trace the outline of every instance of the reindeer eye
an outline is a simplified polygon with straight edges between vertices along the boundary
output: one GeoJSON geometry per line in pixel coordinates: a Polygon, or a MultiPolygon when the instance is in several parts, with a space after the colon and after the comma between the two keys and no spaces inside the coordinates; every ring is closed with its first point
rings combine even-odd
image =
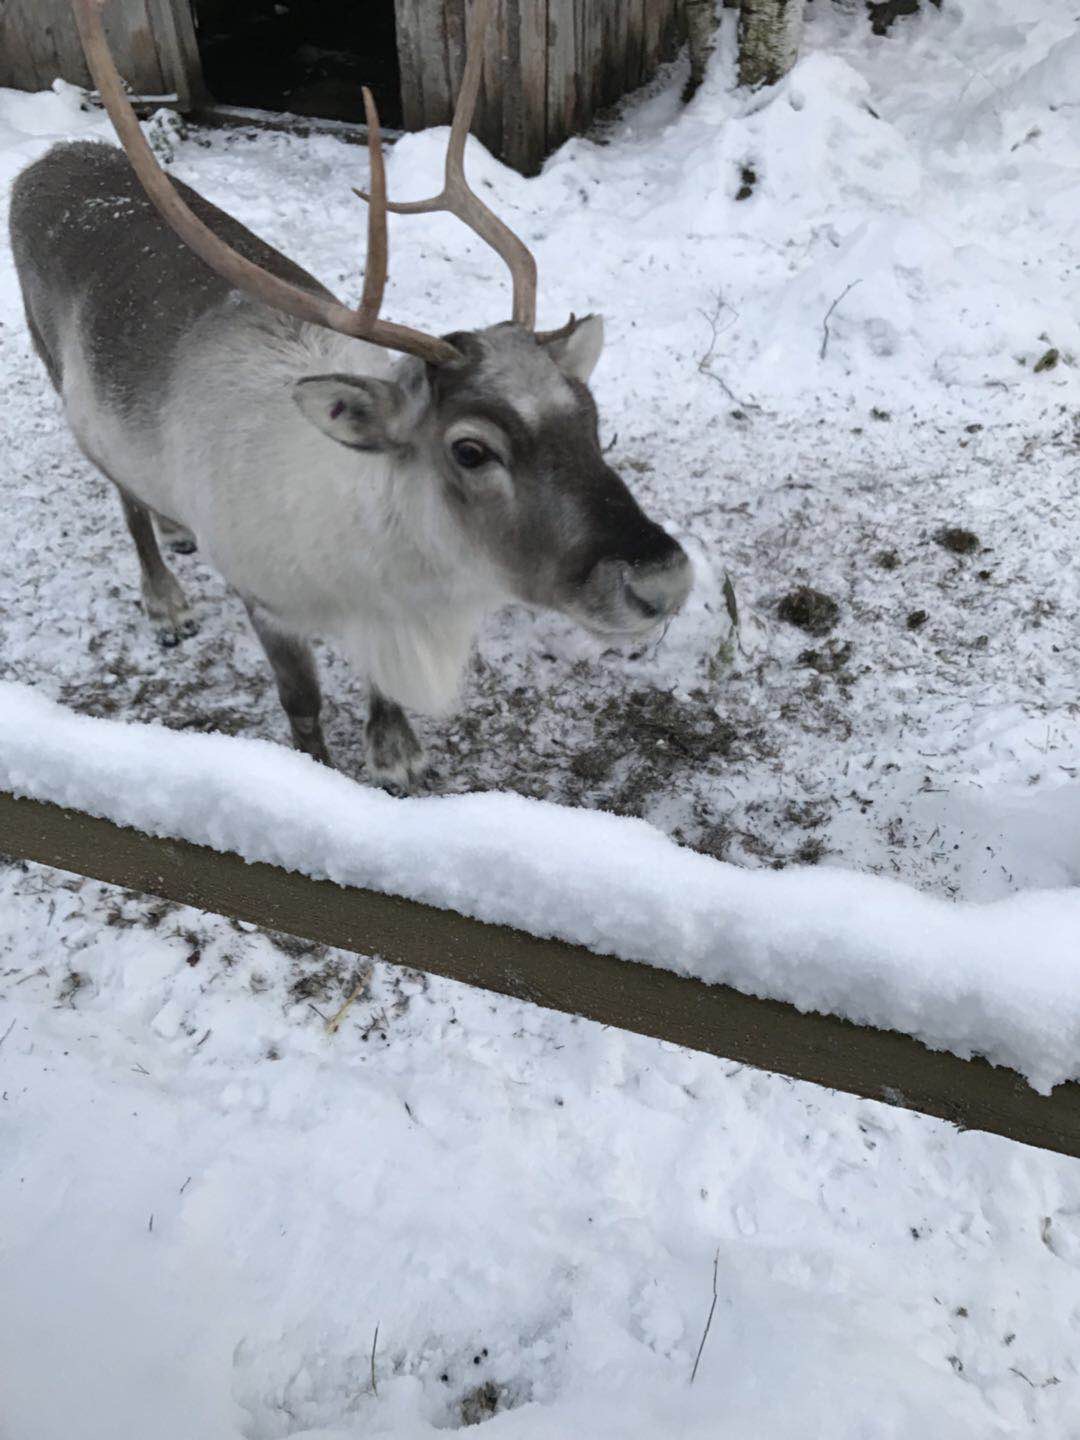
{"type": "Polygon", "coordinates": [[[463,468],[469,470],[476,469],[494,458],[493,453],[486,445],[476,439],[460,439],[452,443],[451,452],[455,462],[463,468]]]}

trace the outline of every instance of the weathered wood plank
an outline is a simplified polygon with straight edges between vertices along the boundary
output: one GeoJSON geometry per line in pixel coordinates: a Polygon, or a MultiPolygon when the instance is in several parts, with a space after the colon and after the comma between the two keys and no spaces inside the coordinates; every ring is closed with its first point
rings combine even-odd
{"type": "Polygon", "coordinates": [[[600,109],[607,103],[608,93],[608,73],[611,51],[611,33],[616,21],[616,13],[621,0],[591,0],[591,7],[596,35],[597,51],[596,65],[597,71],[594,87],[596,98],[596,108],[600,109]]]}
{"type": "Polygon", "coordinates": [[[644,0],[644,63],[647,75],[651,75],[661,62],[661,41],[664,17],[669,7],[670,0],[644,0]]]}
{"type": "Polygon", "coordinates": [[[625,94],[636,87],[638,67],[634,55],[634,43],[632,39],[632,13],[638,4],[638,0],[620,0],[620,9],[618,33],[618,53],[616,57],[620,71],[619,84],[620,94],[625,94]]]}
{"type": "Polygon", "coordinates": [[[440,0],[417,0],[416,10],[425,107],[427,125],[449,124],[452,117],[452,105],[447,48],[447,39],[444,8],[440,0]]]}
{"type": "Polygon", "coordinates": [[[522,61],[524,90],[526,97],[526,142],[530,156],[530,168],[537,170],[546,153],[547,113],[547,0],[519,0],[525,9],[522,61]]]}
{"type": "Polygon", "coordinates": [[[546,148],[546,45],[547,39],[546,0],[504,0],[506,49],[503,68],[504,94],[501,153],[505,161],[525,173],[533,173],[538,169],[546,148]]]}
{"type": "Polygon", "coordinates": [[[625,87],[628,92],[640,85],[646,77],[644,56],[645,20],[645,7],[648,0],[626,0],[627,7],[626,30],[625,87]]]}
{"type": "Polygon", "coordinates": [[[164,93],[168,90],[160,63],[146,0],[126,0],[123,4],[111,4],[105,12],[105,27],[118,68],[129,85],[138,93],[164,93]]]}
{"type": "Polygon", "coordinates": [[[670,0],[664,18],[661,43],[661,58],[666,61],[674,58],[686,37],[686,22],[685,7],[681,0],[670,0]]]}
{"type": "Polygon", "coordinates": [[[413,130],[423,128],[425,112],[417,27],[415,21],[415,0],[395,0],[395,21],[399,66],[403,121],[405,128],[413,130]]]}
{"type": "Polygon", "coordinates": [[[165,89],[176,93],[180,110],[186,112],[208,99],[190,0],[149,0],[149,13],[165,89]]]}
{"type": "Polygon", "coordinates": [[[525,97],[523,93],[522,52],[522,7],[518,0],[499,0],[502,23],[502,50],[499,74],[502,95],[501,134],[497,151],[507,163],[520,167],[528,163],[524,153],[525,125],[525,97]]]}
{"type": "Polygon", "coordinates": [[[466,0],[443,0],[445,24],[448,73],[451,95],[455,103],[461,87],[467,51],[467,29],[466,0]]]}
{"type": "Polygon", "coordinates": [[[582,66],[584,117],[578,122],[584,124],[603,104],[602,73],[603,45],[603,0],[579,0],[583,30],[583,41],[578,55],[582,66]]]}
{"type": "Polygon", "coordinates": [[[576,0],[548,0],[547,13],[546,66],[546,148],[553,149],[573,132],[577,107],[577,59],[576,0]]]}
{"type": "MultiPolygon", "coordinates": [[[[58,77],[87,88],[91,83],[79,43],[68,0],[4,0],[0,7],[0,83],[26,89],[46,88],[58,77]]],[[[105,29],[120,73],[132,89],[139,93],[160,94],[166,89],[146,0],[126,0],[110,5],[105,12],[105,29]]]]}
{"type": "Polygon", "coordinates": [[[60,73],[54,34],[57,24],[63,22],[66,8],[62,0],[44,0],[43,4],[24,0],[21,5],[15,4],[19,19],[21,43],[27,68],[33,79],[28,89],[47,89],[60,73]]]}
{"type": "Polygon", "coordinates": [[[520,167],[523,162],[523,147],[526,130],[526,99],[521,91],[521,7],[517,0],[497,0],[497,21],[500,32],[500,54],[498,58],[498,88],[503,99],[500,118],[500,134],[495,152],[511,165],[520,167]]]}
{"type": "Polygon", "coordinates": [[[60,77],[69,82],[89,88],[92,83],[82,50],[82,46],[70,12],[70,4],[65,4],[64,8],[65,12],[58,20],[53,29],[53,39],[56,50],[60,77]]]}
{"type": "Polygon", "coordinates": [[[30,40],[31,12],[36,10],[36,0],[5,0],[0,5],[0,85],[31,91],[41,88],[42,82],[38,73],[36,56],[30,40]]]}
{"type": "Polygon", "coordinates": [[[0,851],[219,914],[426,971],[535,1004],[884,1103],[940,1117],[966,1129],[980,1129],[1045,1149],[1080,1158],[1080,1086],[1070,1082],[1041,1097],[1013,1071],[929,1050],[908,1036],[864,1027],[655,969],[385,894],[339,886],[180,841],[154,838],[74,811],[0,792],[0,851]]]}
{"type": "MultiPolygon", "coordinates": [[[[497,155],[501,155],[504,121],[504,107],[513,78],[507,74],[506,53],[506,0],[497,0],[484,39],[482,81],[476,121],[472,130],[490,151],[497,155]]],[[[470,28],[476,0],[469,0],[468,9],[470,28]]]]}
{"type": "Polygon", "coordinates": [[[602,83],[603,105],[610,105],[619,99],[625,91],[625,79],[623,49],[626,34],[625,15],[627,0],[608,0],[602,7],[603,43],[603,70],[602,83]]]}

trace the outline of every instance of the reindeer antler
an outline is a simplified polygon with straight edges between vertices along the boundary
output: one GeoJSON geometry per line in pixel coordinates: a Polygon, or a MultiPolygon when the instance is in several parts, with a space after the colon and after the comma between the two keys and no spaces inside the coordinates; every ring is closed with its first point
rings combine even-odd
{"type": "MultiPolygon", "coordinates": [[[[464,175],[464,152],[478,97],[483,58],[483,40],[495,0],[476,0],[469,29],[466,64],[452,122],[445,164],[444,186],[440,193],[426,200],[387,203],[387,209],[396,214],[413,214],[443,211],[453,214],[467,225],[500,255],[510,270],[513,283],[513,320],[530,329],[535,327],[537,272],[535,259],[525,244],[470,188],[464,175]]],[[[361,198],[371,201],[375,194],[374,171],[371,196],[357,189],[361,198]]]]}
{"type": "Polygon", "coordinates": [[[107,0],[71,0],[88,66],[117,134],[149,198],[180,238],[222,278],[257,300],[300,319],[390,349],[412,354],[435,365],[461,359],[456,348],[438,337],[377,318],[386,281],[388,255],[385,186],[378,117],[370,91],[363,90],[371,159],[372,195],[368,229],[368,255],[363,295],[359,308],[354,311],[331,296],[322,295],[282,279],[238,253],[193,213],[158,163],[141,130],[113,60],[103,28],[102,16],[107,0]]]}

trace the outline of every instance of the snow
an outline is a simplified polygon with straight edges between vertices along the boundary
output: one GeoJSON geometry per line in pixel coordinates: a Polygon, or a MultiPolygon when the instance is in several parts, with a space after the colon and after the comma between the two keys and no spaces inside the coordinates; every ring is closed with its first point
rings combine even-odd
{"type": "Polygon", "coordinates": [[[321,1020],[354,985],[352,961],[323,952],[289,956],[266,939],[171,906],[147,915],[140,902],[87,882],[59,882],[37,868],[5,875],[5,928],[19,948],[4,964],[3,1126],[0,1365],[6,1432],[23,1440],[151,1434],[162,1437],[423,1436],[460,1423],[461,1400],[490,1381],[506,1398],[492,1434],[552,1438],[577,1425],[587,1434],[792,1439],[809,1435],[903,1440],[920,1420],[937,1436],[1070,1436],[1075,1415],[1080,1188],[1074,1163],[580,1022],[381,966],[353,1017],[330,1039],[321,1020]],[[694,1387],[687,1383],[709,1308],[716,1250],[719,1301],[694,1387]],[[370,1392],[370,1353],[377,1324],[376,1396],[370,1392]],[[321,978],[341,965],[324,999],[321,978]]]}
{"type": "MultiPolygon", "coordinates": [[[[896,1023],[963,1052],[986,1039],[1041,1086],[1076,1070],[1070,948],[1080,867],[1077,706],[1080,197],[1075,16],[1053,0],[951,0],[872,39],[860,8],[814,2],[802,62],[773,95],[735,96],[730,12],[705,86],[682,111],[680,66],[525,182],[471,144],[469,170],[539,254],[542,325],[594,308],[606,313],[610,343],[595,380],[610,460],[695,556],[698,591],[662,643],[642,653],[610,653],[559,619],[509,611],[485,627],[457,719],[421,726],[440,771],[440,797],[399,803],[362,787],[361,685],[330,650],[321,655],[338,776],[286,752],[273,688],[238,606],[196,556],[174,562],[204,622],[199,638],[163,657],[138,613],[136,567],[112,497],[75,450],[25,334],[8,254],[0,250],[5,559],[0,571],[1,763],[27,787],[210,840],[341,877],[377,881],[550,930],[540,902],[560,882],[572,938],[638,955],[645,930],[674,963],[896,1023]],[[815,639],[777,620],[778,598],[805,582],[839,602],[837,628],[815,639]],[[539,842],[513,851],[505,895],[494,884],[492,827],[539,842]],[[975,531],[979,550],[957,556],[933,538],[947,525],[975,531]],[[733,637],[722,590],[731,577],[742,624],[733,637]],[[659,882],[676,873],[689,904],[676,910],[659,882]]],[[[366,962],[28,866],[0,865],[0,1436],[29,1440],[78,1435],[418,1437],[495,1413],[492,1434],[857,1439],[1076,1436],[1080,1180],[1075,1163],[379,965],[333,1038],[323,1027],[363,975],[366,962]],[[709,1309],[717,1253],[717,1306],[695,1385],[687,1384],[709,1309]]],[[[356,296],[363,154],[335,139],[198,133],[175,146],[175,170],[347,295],[356,296]]],[[[507,299],[497,262],[448,218],[400,218],[393,225],[388,313],[430,329],[500,319],[507,299]]],[[[108,132],[64,87],[44,96],[0,92],[0,190],[56,137],[108,132]]],[[[387,168],[395,196],[425,194],[440,171],[444,131],[395,144],[387,168]]]]}
{"type": "Polygon", "coordinates": [[[23,686],[0,682],[0,788],[125,823],[145,833],[180,838],[349,885],[384,891],[665,968],[883,1028],[899,1029],[966,1057],[975,1052],[1022,1071],[1041,1091],[1080,1074],[1080,994],[1077,987],[1080,891],[1029,892],[991,903],[957,903],[926,896],[894,881],[837,870],[746,871],[681,847],[642,820],[562,807],[508,793],[396,799],[264,741],[170,733],[164,729],[77,716],[23,686]]]}

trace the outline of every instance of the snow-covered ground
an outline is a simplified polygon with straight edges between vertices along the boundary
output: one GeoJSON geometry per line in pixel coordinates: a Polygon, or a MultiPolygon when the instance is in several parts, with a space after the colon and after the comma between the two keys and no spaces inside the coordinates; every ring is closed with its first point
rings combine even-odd
{"type": "MultiPolygon", "coordinates": [[[[1080,1175],[1076,1164],[378,966],[334,1037],[323,1026],[361,976],[360,962],[15,863],[0,869],[0,1432],[4,1440],[92,1436],[418,1436],[495,1414],[492,1433],[905,1440],[921,1425],[936,1437],[1080,1436],[1080,1175]],[[688,1383],[712,1297],[714,1256],[718,1301],[695,1383],[688,1383]]],[[[729,29],[699,97],[681,111],[679,66],[592,138],[570,142],[529,182],[472,148],[469,165],[540,258],[542,324],[593,308],[608,316],[609,349],[595,380],[612,461],[693,552],[701,583],[686,614],[644,655],[608,654],[560,620],[510,612],[486,628],[458,716],[423,726],[446,792],[493,788],[642,817],[712,855],[761,868],[798,861],[875,871],[966,901],[1075,884],[1080,868],[1077,600],[1080,529],[1080,44],[1075,15],[1055,0],[952,0],[874,40],[861,15],[815,0],[804,59],[781,92],[747,103],[732,96],[729,29]],[[779,598],[801,583],[827,593],[840,608],[833,630],[815,638],[778,619],[779,598]],[[742,624],[732,637],[724,576],[731,576],[742,624]],[[941,542],[951,528],[977,537],[963,554],[941,542]]],[[[176,562],[204,621],[198,640],[162,656],[138,613],[135,564],[113,500],[74,449],[24,333],[9,256],[0,252],[4,564],[0,569],[0,674],[90,714],[282,740],[274,690],[238,607],[196,557],[176,562]]],[[[341,290],[355,296],[364,154],[332,140],[202,133],[176,148],[175,170],[341,290]]],[[[395,223],[388,312],[431,329],[500,319],[506,294],[494,260],[447,218],[395,223]]],[[[107,132],[71,95],[0,95],[0,186],[59,135],[107,132]]],[[[360,683],[327,653],[328,737],[345,772],[362,778],[360,683]]],[[[443,134],[406,137],[388,159],[393,194],[422,194],[439,168],[443,134]]]]}

